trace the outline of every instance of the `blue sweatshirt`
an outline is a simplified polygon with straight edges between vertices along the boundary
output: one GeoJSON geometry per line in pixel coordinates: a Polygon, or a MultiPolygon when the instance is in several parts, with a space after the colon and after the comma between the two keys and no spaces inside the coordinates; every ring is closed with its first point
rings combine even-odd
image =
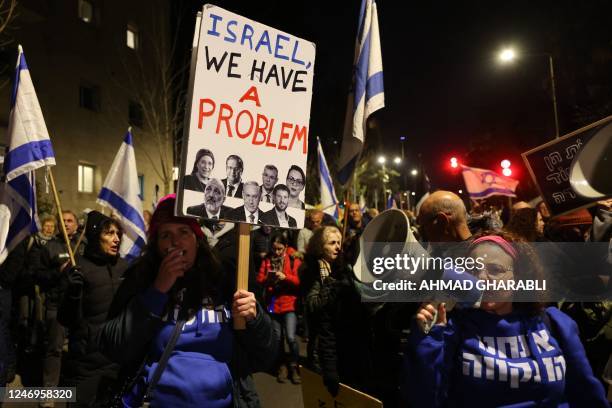
{"type": "Polygon", "coordinates": [[[578,335],[578,330],[574,321],[556,308],[551,307],[546,309],[550,322],[550,329],[541,316],[529,317],[519,313],[500,316],[480,310],[456,310],[445,326],[435,326],[427,336],[415,327],[411,334],[404,359],[404,369],[403,394],[416,407],[500,407],[531,407],[535,406],[552,407],[566,406],[587,407],[609,407],[601,383],[594,377],[578,335]]]}
{"type": "MultiPolygon", "coordinates": [[[[232,398],[233,384],[229,366],[232,355],[233,334],[231,316],[231,312],[224,304],[213,308],[203,308],[190,320],[186,322],[160,379],[153,391],[151,407],[197,407],[224,408],[232,406],[232,398]]],[[[126,407],[141,407],[142,399],[165,347],[172,335],[175,325],[175,321],[168,321],[158,333],[152,344],[148,359],[154,363],[145,365],[143,373],[132,390],[123,399],[126,407]]],[[[140,301],[154,314],[160,315],[167,300],[167,295],[150,288],[140,297],[140,301]]]]}

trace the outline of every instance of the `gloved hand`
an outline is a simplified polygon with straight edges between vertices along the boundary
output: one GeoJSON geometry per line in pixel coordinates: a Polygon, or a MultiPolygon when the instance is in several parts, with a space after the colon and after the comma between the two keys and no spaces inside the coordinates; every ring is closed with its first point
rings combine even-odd
{"type": "Polygon", "coordinates": [[[68,295],[72,297],[78,297],[81,295],[82,289],[84,282],[84,277],[80,267],[76,266],[68,268],[66,272],[68,280],[68,295]]]}
{"type": "Polygon", "coordinates": [[[324,374],[323,377],[323,382],[325,386],[329,392],[334,398],[338,395],[339,389],[339,380],[336,374],[324,374]]]}

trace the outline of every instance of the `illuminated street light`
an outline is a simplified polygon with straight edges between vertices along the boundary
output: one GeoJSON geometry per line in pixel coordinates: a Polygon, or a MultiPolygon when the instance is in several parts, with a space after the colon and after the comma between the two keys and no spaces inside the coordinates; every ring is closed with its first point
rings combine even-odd
{"type": "Polygon", "coordinates": [[[461,190],[460,188],[458,191],[459,194],[462,194],[463,192],[462,188],[461,190]]]}
{"type": "Polygon", "coordinates": [[[396,164],[400,164],[402,160],[400,157],[395,157],[394,159],[394,163],[396,164]]]}
{"type": "Polygon", "coordinates": [[[501,62],[506,63],[510,62],[514,60],[516,56],[516,54],[514,50],[510,48],[506,48],[499,53],[498,57],[501,62]]]}
{"type": "MultiPolygon", "coordinates": [[[[548,57],[549,65],[549,75],[551,83],[552,95],[552,99],[554,116],[555,132],[556,138],[560,137],[559,136],[559,130],[558,113],[556,95],[556,93],[553,58],[551,53],[537,53],[535,54],[522,54],[525,56],[543,56],[548,57]]],[[[517,53],[511,48],[506,48],[501,51],[498,55],[498,60],[503,64],[511,63],[513,61],[517,58],[517,53]]]]}
{"type": "Polygon", "coordinates": [[[417,169],[412,169],[411,171],[411,175],[414,176],[416,176],[418,173],[417,169]]]}
{"type": "Polygon", "coordinates": [[[386,162],[386,157],[384,156],[379,156],[377,160],[379,164],[385,164],[386,162]]]}

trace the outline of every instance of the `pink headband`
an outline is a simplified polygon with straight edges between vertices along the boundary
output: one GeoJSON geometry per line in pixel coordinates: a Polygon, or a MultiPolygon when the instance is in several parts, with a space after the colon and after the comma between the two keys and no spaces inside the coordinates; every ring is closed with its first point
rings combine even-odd
{"type": "Polygon", "coordinates": [[[478,244],[484,242],[492,242],[496,244],[502,248],[506,252],[515,260],[518,258],[518,254],[516,250],[510,243],[500,236],[496,235],[489,235],[483,236],[478,238],[471,243],[470,248],[472,248],[478,244]]]}

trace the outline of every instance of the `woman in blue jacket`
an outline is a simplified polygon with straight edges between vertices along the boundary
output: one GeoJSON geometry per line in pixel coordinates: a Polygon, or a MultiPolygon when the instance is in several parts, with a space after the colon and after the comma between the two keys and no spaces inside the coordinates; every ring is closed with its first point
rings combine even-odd
{"type": "MultiPolygon", "coordinates": [[[[404,361],[405,375],[404,394],[413,407],[491,407],[508,406],[517,407],[546,406],[608,407],[602,386],[594,376],[579,339],[575,322],[555,307],[544,308],[544,303],[516,302],[517,292],[502,290],[484,293],[479,309],[455,309],[447,316],[445,304],[423,303],[417,312],[404,361]],[[425,334],[421,328],[434,324],[429,333],[425,334]]],[[[520,240],[507,233],[491,232],[477,237],[470,246],[470,257],[483,259],[481,268],[472,271],[479,279],[488,281],[541,279],[541,268],[533,251],[524,243],[518,246],[509,244],[520,240]]]]}
{"type": "Polygon", "coordinates": [[[208,245],[200,228],[195,219],[174,216],[174,194],[160,202],[152,217],[147,250],[126,273],[126,277],[113,301],[109,314],[109,319],[101,330],[98,340],[102,350],[111,358],[121,363],[124,371],[137,373],[133,381],[125,388],[121,403],[126,407],[141,407],[144,399],[153,407],[260,407],[259,401],[251,376],[253,372],[267,369],[275,362],[279,339],[279,332],[256,302],[253,293],[243,290],[234,291],[234,270],[223,268],[216,254],[208,245]],[[162,372],[156,369],[161,363],[166,346],[174,336],[176,343],[162,372]],[[233,330],[233,319],[238,316],[246,319],[246,330],[233,330]],[[152,390],[150,385],[160,372],[158,381],[152,390]]]}

